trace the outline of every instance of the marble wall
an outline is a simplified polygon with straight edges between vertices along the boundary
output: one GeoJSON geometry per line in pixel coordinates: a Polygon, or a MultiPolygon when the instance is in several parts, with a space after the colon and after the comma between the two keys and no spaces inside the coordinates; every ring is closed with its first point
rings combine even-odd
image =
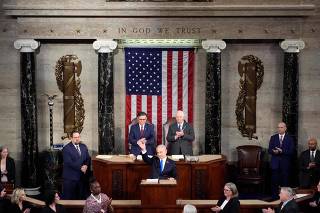
{"type": "MultiPolygon", "coordinates": [[[[255,28],[247,28],[245,33],[223,26],[223,21],[220,17],[220,24],[226,32],[230,32],[234,38],[226,41],[228,46],[222,52],[222,153],[226,155],[229,161],[236,161],[235,146],[249,144],[257,144],[267,148],[269,138],[276,130],[276,126],[282,116],[282,88],[283,66],[283,51],[279,46],[279,35],[283,38],[298,38],[305,41],[306,46],[299,55],[300,68],[299,121],[299,152],[306,147],[306,141],[309,136],[319,138],[319,129],[317,124],[320,123],[320,101],[319,97],[320,87],[319,63],[320,59],[320,44],[319,37],[320,23],[318,15],[299,25],[299,34],[289,29],[282,18],[282,22],[278,25],[269,17],[271,31],[263,32],[269,35],[264,35],[255,28]],[[257,94],[257,132],[258,140],[250,140],[242,137],[236,126],[235,107],[239,89],[239,76],[237,66],[241,56],[252,54],[260,58],[264,65],[264,81],[257,94]],[[269,39],[256,40],[243,40],[243,38],[256,38],[260,36],[264,36],[269,39]],[[277,30],[277,40],[272,40],[272,28],[277,30]]],[[[46,98],[43,94],[57,94],[54,107],[54,143],[60,142],[63,134],[62,105],[62,94],[58,89],[54,73],[55,63],[62,56],[68,54],[76,54],[82,62],[81,85],[81,92],[83,96],[86,113],[82,138],[92,152],[97,152],[98,148],[97,78],[98,64],[98,56],[92,47],[93,38],[80,37],[89,40],[57,40],[53,42],[49,40],[41,40],[41,46],[36,54],[37,69],[36,74],[37,84],[39,147],[40,151],[49,148],[49,112],[46,98]]],[[[7,16],[1,9],[0,18],[0,137],[0,144],[9,146],[12,155],[18,162],[21,158],[21,135],[20,100],[20,84],[19,51],[14,49],[13,42],[17,39],[23,37],[23,28],[19,28],[19,21],[15,17],[7,16]]],[[[195,153],[202,153],[204,149],[205,131],[204,115],[205,109],[205,90],[206,52],[202,49],[198,49],[196,55],[196,64],[194,98],[194,124],[196,139],[195,153]]],[[[122,49],[117,49],[114,56],[115,118],[115,148],[117,153],[124,153],[124,136],[125,120],[124,116],[125,92],[124,53],[122,49]]],[[[251,18],[250,23],[258,22],[265,23],[261,18],[251,18]]],[[[246,26],[245,21],[238,21],[239,26],[246,26]]],[[[59,25],[59,30],[63,30],[63,25],[59,25]]],[[[59,34],[50,36],[60,37],[59,34]]],[[[38,33],[42,33],[41,28],[38,33]]]]}

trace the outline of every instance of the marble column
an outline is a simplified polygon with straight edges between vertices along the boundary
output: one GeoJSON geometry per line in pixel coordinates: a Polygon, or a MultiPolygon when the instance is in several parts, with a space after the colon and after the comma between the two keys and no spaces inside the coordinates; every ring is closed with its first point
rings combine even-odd
{"type": "Polygon", "coordinates": [[[303,49],[306,46],[302,40],[292,40],[288,39],[281,42],[280,46],[284,51],[284,66],[283,89],[283,100],[282,115],[282,119],[287,125],[287,130],[288,134],[292,136],[296,145],[298,141],[298,118],[299,112],[298,114],[299,106],[299,72],[298,55],[299,51],[303,49]]]}
{"type": "Polygon", "coordinates": [[[28,188],[33,188],[38,187],[39,183],[38,176],[38,162],[38,148],[37,125],[37,112],[36,91],[36,87],[35,80],[36,82],[35,71],[35,51],[40,45],[40,43],[32,39],[19,39],[14,42],[14,47],[20,51],[20,76],[21,98],[21,131],[22,153],[22,165],[21,182],[23,187],[28,188]]]}
{"type": "Polygon", "coordinates": [[[114,98],[113,63],[113,51],[117,46],[117,42],[110,40],[98,40],[93,43],[93,47],[98,53],[98,116],[99,148],[99,154],[109,154],[113,152],[114,146],[114,98]]]}
{"type": "Polygon", "coordinates": [[[205,154],[221,154],[221,50],[226,48],[226,43],[222,40],[206,40],[202,42],[202,47],[206,50],[207,54],[206,84],[206,88],[205,123],[205,154]]]}

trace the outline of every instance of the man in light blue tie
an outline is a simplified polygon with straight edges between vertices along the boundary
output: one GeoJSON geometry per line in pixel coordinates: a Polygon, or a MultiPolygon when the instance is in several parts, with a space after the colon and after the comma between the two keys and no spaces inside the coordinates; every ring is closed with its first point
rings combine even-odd
{"type": "Polygon", "coordinates": [[[175,162],[167,157],[167,150],[165,146],[163,145],[158,145],[156,149],[156,151],[157,155],[150,158],[147,154],[146,146],[144,142],[137,142],[140,147],[142,151],[142,157],[144,161],[150,165],[152,165],[152,169],[151,178],[158,179],[174,179],[177,177],[176,170],[176,166],[175,162]]]}

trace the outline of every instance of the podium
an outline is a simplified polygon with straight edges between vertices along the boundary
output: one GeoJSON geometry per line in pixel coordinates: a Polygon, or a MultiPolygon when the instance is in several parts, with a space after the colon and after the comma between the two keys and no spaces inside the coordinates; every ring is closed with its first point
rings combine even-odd
{"type": "Polygon", "coordinates": [[[177,194],[177,181],[175,180],[160,180],[156,183],[152,182],[148,182],[148,180],[142,180],[140,184],[141,196],[141,203],[143,206],[146,205],[176,205],[176,200],[178,199],[177,194]]]}

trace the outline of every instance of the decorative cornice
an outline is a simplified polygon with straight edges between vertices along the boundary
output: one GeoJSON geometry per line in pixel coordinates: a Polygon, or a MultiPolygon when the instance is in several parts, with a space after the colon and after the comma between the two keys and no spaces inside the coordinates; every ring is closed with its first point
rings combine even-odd
{"type": "Polygon", "coordinates": [[[19,39],[14,42],[14,47],[18,50],[20,50],[20,52],[35,52],[36,49],[40,46],[40,42],[37,41],[33,39],[19,39]]]}
{"type": "Polygon", "coordinates": [[[204,49],[208,52],[214,52],[218,53],[222,51],[221,50],[226,48],[226,42],[225,42],[222,40],[204,40],[206,41],[202,41],[202,45],[203,49],[204,49]]]}
{"type": "Polygon", "coordinates": [[[316,8],[315,4],[310,4],[304,3],[298,4],[290,3],[286,0],[280,0],[276,3],[264,4],[249,4],[245,2],[242,4],[237,2],[237,4],[231,3],[234,1],[204,2],[185,2],[181,3],[173,2],[107,2],[104,0],[96,0],[52,1],[52,3],[47,3],[50,1],[40,0],[27,1],[25,0],[18,0],[4,3],[3,8],[6,15],[15,16],[40,16],[44,17],[63,16],[73,16],[108,17],[112,16],[133,17],[147,17],[154,16],[173,17],[177,16],[192,17],[196,16],[201,17],[205,16],[210,17],[241,17],[260,16],[287,17],[308,16],[312,16],[315,14],[316,8]]]}
{"type": "Polygon", "coordinates": [[[304,49],[305,45],[304,41],[303,40],[293,39],[287,39],[285,40],[280,43],[280,47],[286,52],[291,53],[296,53],[300,52],[300,50],[304,49]]]}
{"type": "Polygon", "coordinates": [[[113,39],[100,39],[102,40],[98,40],[94,42],[93,43],[93,48],[99,53],[110,53],[114,51],[112,50],[115,50],[117,46],[117,42],[112,40],[113,39]]]}

